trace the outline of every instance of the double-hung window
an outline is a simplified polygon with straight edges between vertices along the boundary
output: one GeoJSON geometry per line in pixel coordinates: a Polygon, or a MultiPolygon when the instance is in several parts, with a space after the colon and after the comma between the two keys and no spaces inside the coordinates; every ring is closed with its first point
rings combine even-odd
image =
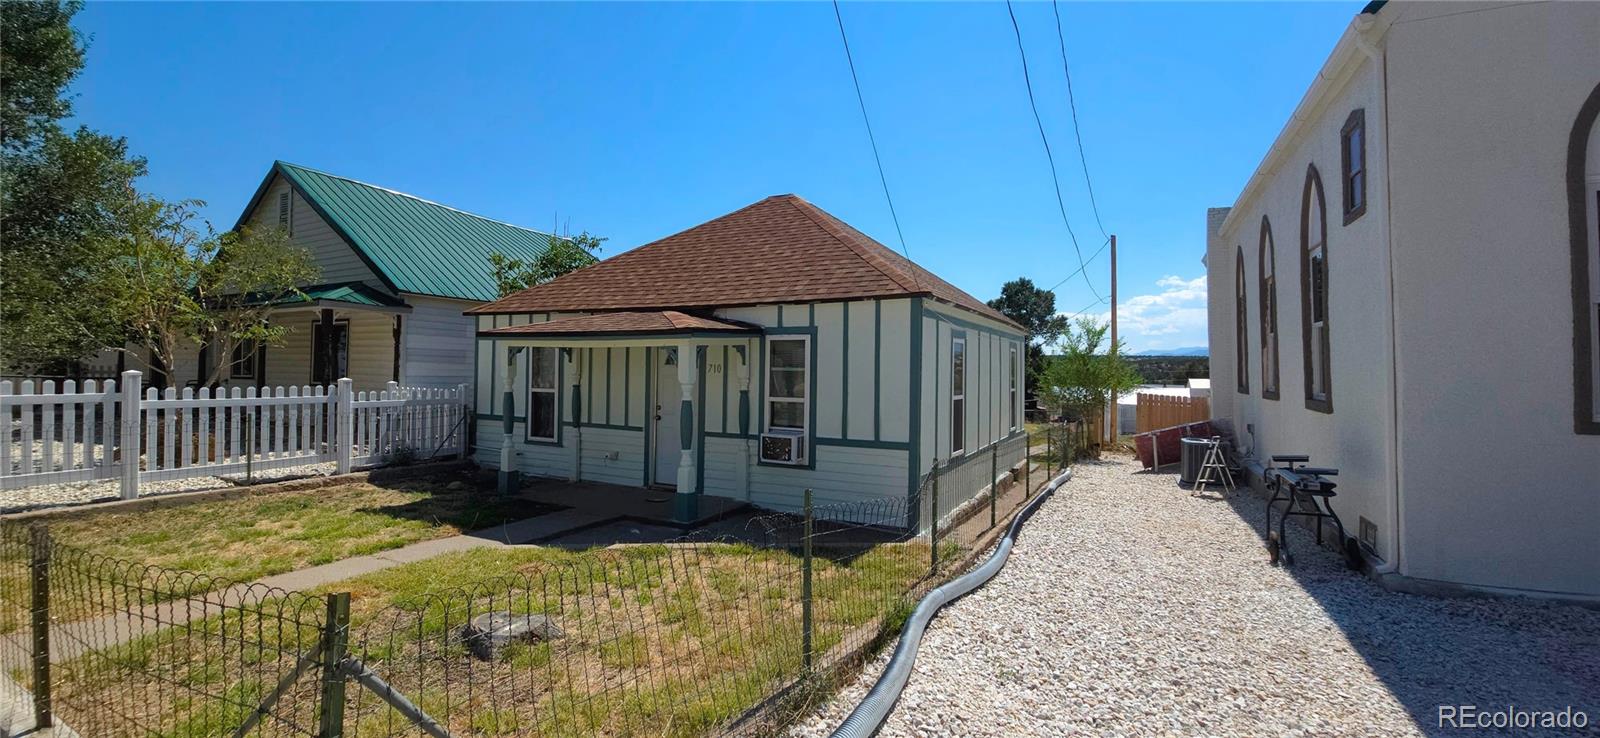
{"type": "Polygon", "coordinates": [[[1010,422],[1009,427],[1014,430],[1018,427],[1017,415],[1018,401],[1018,348],[1014,345],[1010,348],[1009,357],[1009,414],[1010,422]]]}
{"type": "Polygon", "coordinates": [[[964,452],[965,422],[965,395],[966,339],[962,337],[955,337],[952,342],[951,363],[951,456],[964,452]]]}
{"type": "Polygon", "coordinates": [[[527,424],[528,440],[555,442],[557,438],[559,396],[558,377],[559,350],[555,348],[529,348],[529,390],[527,424]]]}
{"type": "Polygon", "coordinates": [[[767,429],[804,433],[808,432],[809,406],[808,388],[810,349],[808,336],[791,337],[769,337],[767,344],[768,385],[767,392],[767,429]]]}

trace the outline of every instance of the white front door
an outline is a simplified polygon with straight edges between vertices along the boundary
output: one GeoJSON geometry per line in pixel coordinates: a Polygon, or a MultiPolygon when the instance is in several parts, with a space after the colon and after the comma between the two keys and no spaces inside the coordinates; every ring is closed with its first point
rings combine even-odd
{"type": "Polygon", "coordinates": [[[676,486],[678,468],[681,456],[680,414],[681,408],[681,388],[677,377],[676,350],[663,347],[657,349],[654,421],[655,457],[654,480],[657,485],[676,486]]]}

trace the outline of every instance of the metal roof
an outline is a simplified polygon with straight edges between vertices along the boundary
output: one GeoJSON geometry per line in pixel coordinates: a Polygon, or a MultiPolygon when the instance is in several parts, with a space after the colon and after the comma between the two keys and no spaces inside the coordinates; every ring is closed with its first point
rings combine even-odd
{"type": "Polygon", "coordinates": [[[479,216],[404,193],[278,160],[243,213],[249,214],[264,194],[274,174],[283,175],[301,196],[334,228],[393,291],[480,301],[495,300],[499,295],[489,262],[489,254],[496,251],[515,259],[531,260],[548,249],[552,235],[479,216]]]}

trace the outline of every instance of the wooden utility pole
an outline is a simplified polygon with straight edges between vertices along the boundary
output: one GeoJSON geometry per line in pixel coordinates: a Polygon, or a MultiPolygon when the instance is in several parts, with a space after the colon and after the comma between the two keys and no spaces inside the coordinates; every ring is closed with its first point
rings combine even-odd
{"type": "MultiPolygon", "coordinates": [[[[1117,281],[1117,237],[1113,233],[1109,236],[1110,246],[1110,343],[1109,353],[1112,358],[1116,358],[1118,350],[1117,281]]],[[[1108,443],[1114,443],[1118,436],[1118,427],[1119,414],[1117,397],[1112,397],[1108,403],[1104,434],[1108,443]]]]}

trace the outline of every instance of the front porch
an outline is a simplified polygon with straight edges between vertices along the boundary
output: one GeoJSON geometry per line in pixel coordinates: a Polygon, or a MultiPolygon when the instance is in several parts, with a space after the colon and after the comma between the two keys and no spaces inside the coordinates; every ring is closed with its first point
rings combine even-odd
{"type": "Polygon", "coordinates": [[[479,426],[479,461],[500,470],[502,490],[516,489],[521,474],[568,479],[569,483],[604,483],[604,494],[569,493],[584,502],[598,498],[609,512],[623,506],[641,517],[684,525],[720,515],[749,501],[751,405],[750,358],[762,341],[761,329],[747,324],[665,311],[572,316],[478,331],[481,354],[487,346],[489,361],[481,363],[480,420],[499,420],[498,428],[479,426]]]}

